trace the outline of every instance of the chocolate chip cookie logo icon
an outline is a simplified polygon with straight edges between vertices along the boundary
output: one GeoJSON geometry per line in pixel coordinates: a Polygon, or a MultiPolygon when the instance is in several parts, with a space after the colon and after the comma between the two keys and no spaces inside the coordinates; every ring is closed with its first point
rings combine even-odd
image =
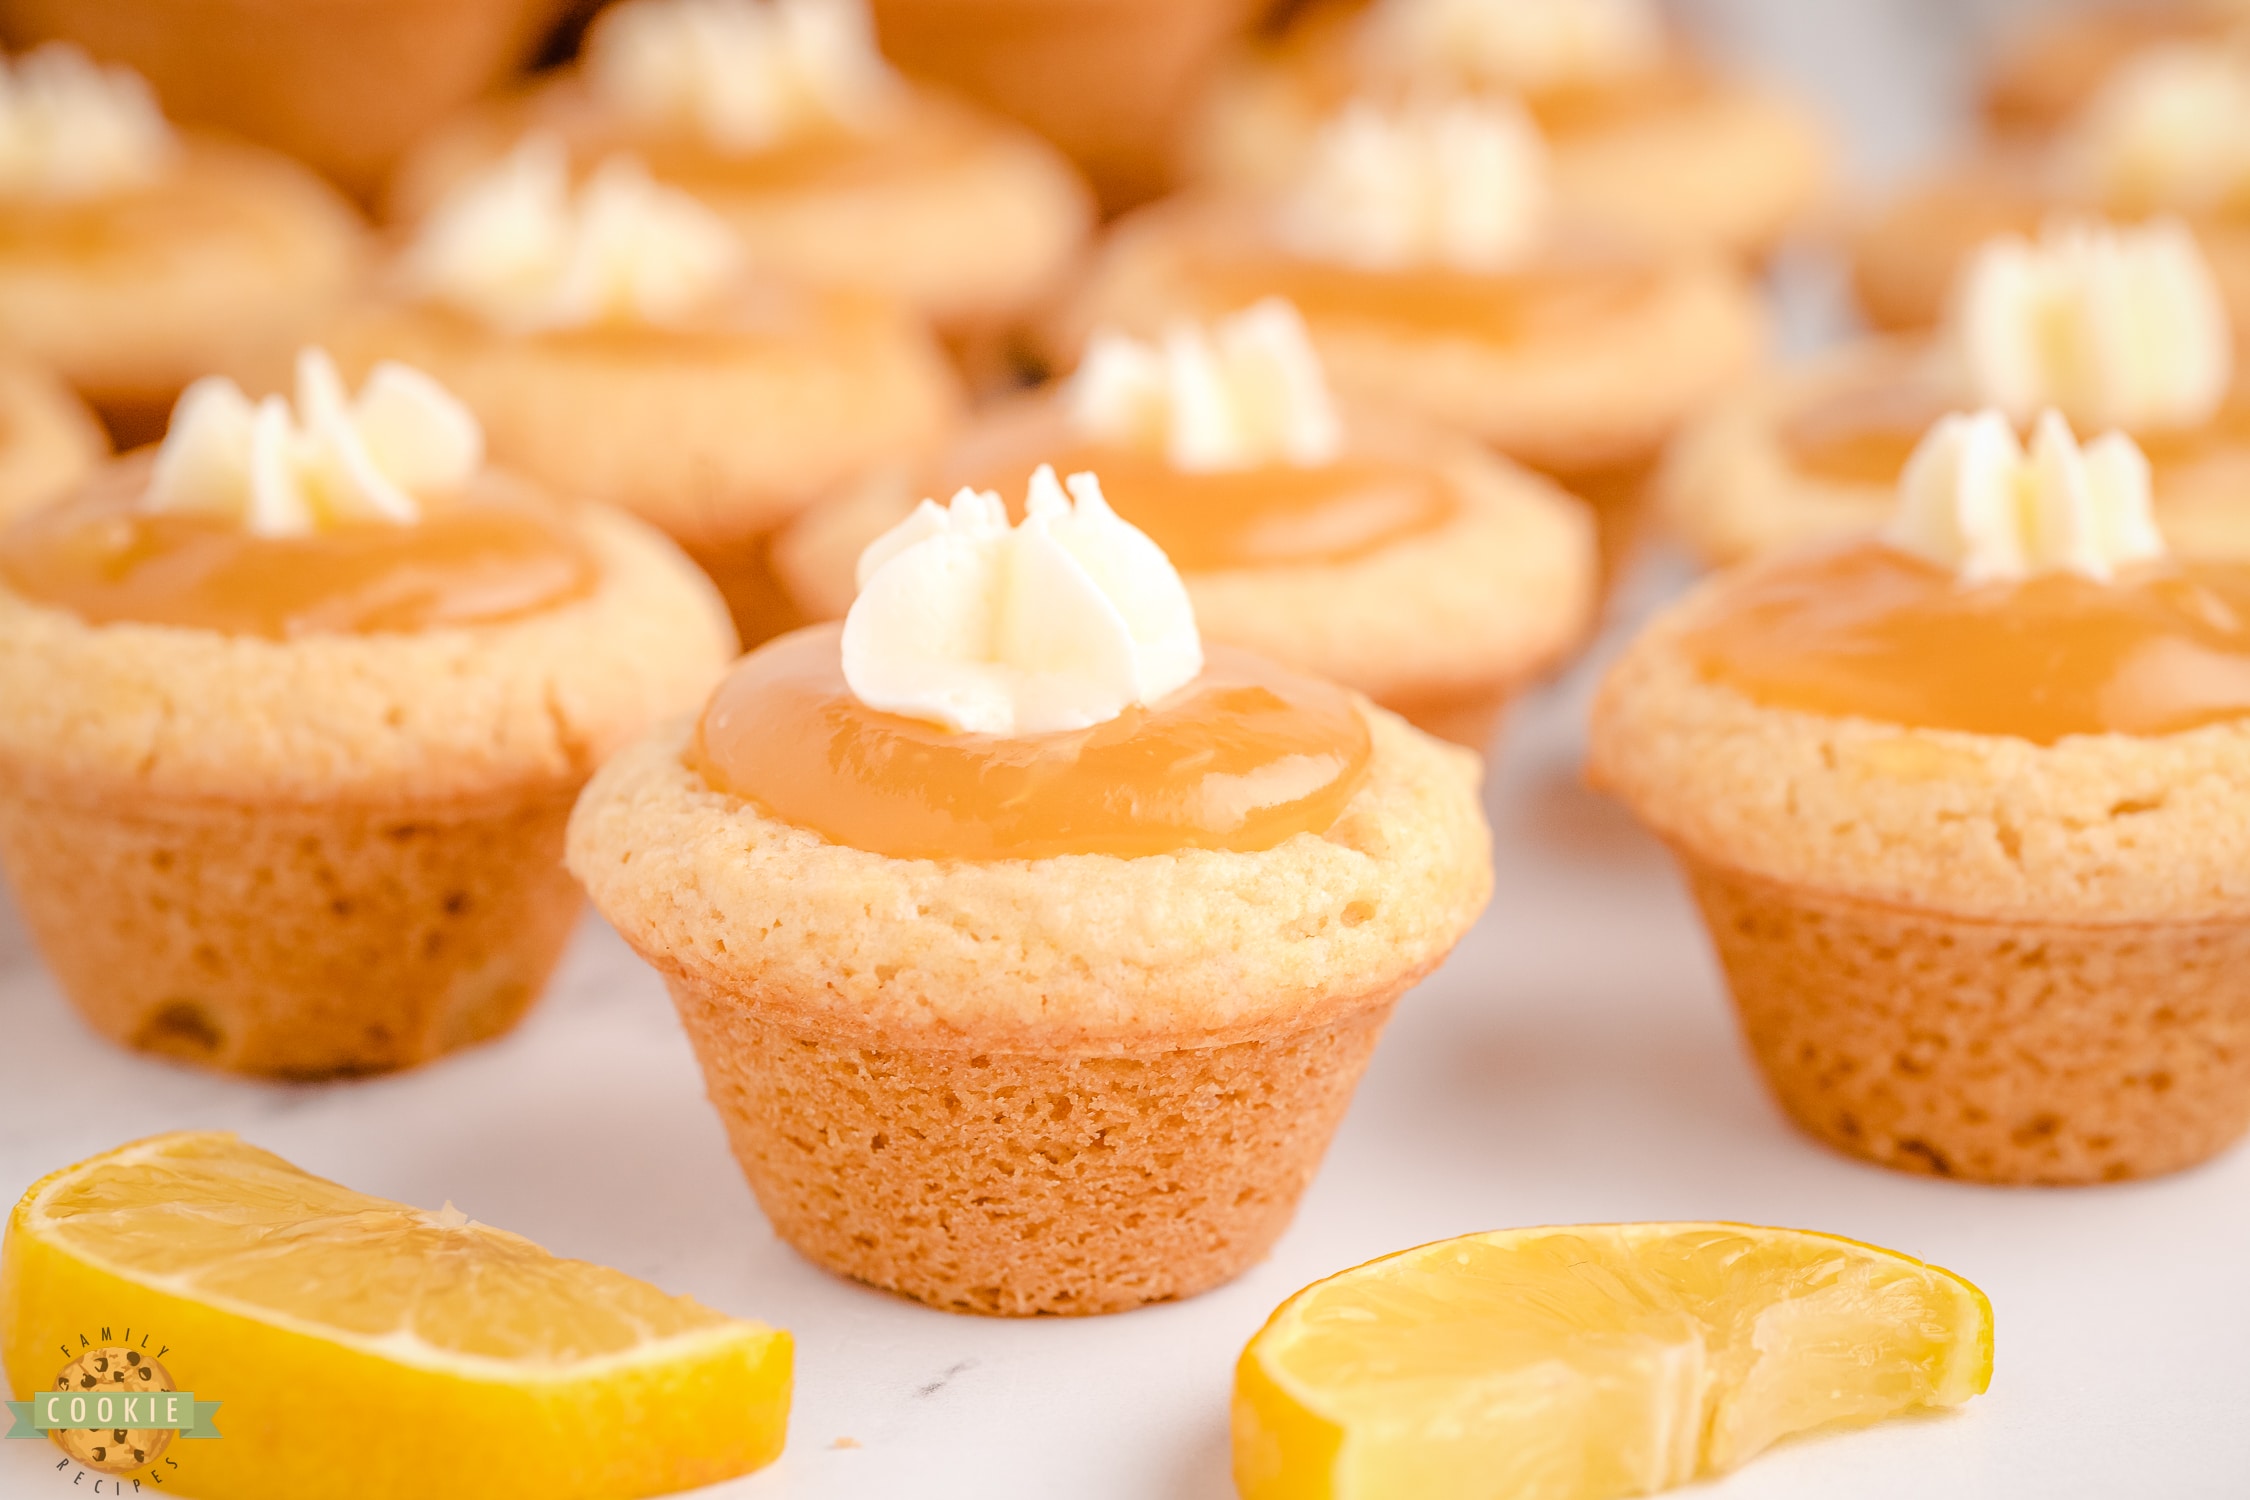
{"type": "MultiPolygon", "coordinates": [[[[129,1475],[163,1464],[174,1439],[215,1439],[221,1435],[212,1422],[220,1401],[198,1401],[192,1392],[180,1390],[156,1354],[137,1347],[80,1337],[81,1350],[63,1365],[51,1385],[28,1400],[6,1402],[13,1421],[8,1438],[47,1437],[85,1468],[107,1475],[129,1475]]],[[[160,1484],[163,1476],[153,1472],[147,1477],[160,1484]]]]}

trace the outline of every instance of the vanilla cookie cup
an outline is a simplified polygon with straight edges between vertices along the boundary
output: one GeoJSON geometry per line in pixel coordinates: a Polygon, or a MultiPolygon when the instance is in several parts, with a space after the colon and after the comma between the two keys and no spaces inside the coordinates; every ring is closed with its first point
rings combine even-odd
{"type": "MultiPolygon", "coordinates": [[[[990,340],[1053,294],[1079,254],[1093,222],[1092,195],[1058,151],[1025,130],[921,86],[899,82],[865,123],[806,122],[753,145],[715,142],[686,122],[638,120],[601,92],[585,63],[470,108],[436,132],[401,164],[387,199],[392,218],[417,223],[460,185],[492,168],[533,134],[558,138],[581,171],[622,150],[643,159],[660,182],[694,196],[734,228],[760,270],[806,285],[874,294],[908,306],[963,344],[990,340]]],[[[587,47],[601,46],[603,27],[597,24],[587,47]]]]}
{"type": "Polygon", "coordinates": [[[1231,190],[1263,190],[1285,181],[1308,150],[1322,123],[1354,98],[1452,90],[1519,95],[1550,145],[1557,205],[1569,221],[1606,237],[1667,254],[1763,255],[1815,204],[1829,170],[1827,133],[1807,109],[1768,90],[1718,75],[1669,38],[1658,37],[1648,52],[1596,73],[1518,82],[1476,76],[1462,58],[1385,58],[1374,33],[1413,7],[1326,3],[1297,7],[1281,35],[1249,45],[1214,81],[1182,142],[1190,181],[1231,190]]]}
{"type": "Polygon", "coordinates": [[[1302,506],[1260,513],[1242,537],[1258,551],[1204,561],[1224,512],[1194,517],[1167,490],[1192,493],[1193,479],[1150,459],[1132,467],[1154,493],[1150,511],[1135,508],[1138,487],[1112,453],[1071,434],[1051,393],[989,409],[938,464],[919,474],[880,472],[808,511],[778,537],[774,565],[799,610],[811,619],[841,618],[851,605],[859,554],[926,495],[945,496],[964,484],[985,485],[1049,459],[1108,473],[1107,493],[1124,517],[1148,530],[1178,562],[1203,635],[1361,691],[1429,733],[1478,749],[1489,744],[1505,704],[1574,648],[1589,627],[1597,581],[1594,530],[1585,507],[1555,486],[1461,438],[1413,421],[1348,412],[1337,473],[1360,475],[1318,490],[1320,469],[1278,465],[1228,477],[1223,491],[1254,502],[1261,472],[1276,491],[1307,490],[1302,506]]]}
{"type": "MultiPolygon", "coordinates": [[[[641,524],[596,506],[571,505],[552,512],[594,569],[585,593],[518,617],[407,631],[318,631],[282,638],[132,621],[92,622],[0,580],[0,694],[13,706],[0,725],[0,857],[40,951],[88,1024],[117,1042],[230,1072],[312,1078],[406,1067],[508,1030],[539,994],[570,932],[579,896],[560,864],[563,827],[578,787],[613,746],[707,689],[732,646],[719,601],[675,548],[641,524]]],[[[549,509],[554,503],[494,473],[479,495],[549,509]]],[[[130,460],[111,480],[144,485],[146,469],[130,460]]]]}
{"type": "Polygon", "coordinates": [[[2250,887],[2241,804],[2250,768],[2250,727],[2235,719],[2168,734],[2069,734],[2051,742],[1769,705],[1709,672],[1690,640],[1772,563],[1717,578],[1648,628],[1604,682],[1593,718],[1589,774],[1674,848],[1702,910],[1759,1069],[1791,1119],[1834,1147],[1899,1169],[2001,1183],[2081,1183],[2146,1176],[2190,1166],[2228,1147],[2250,1123],[2250,887]]]}
{"type": "Polygon", "coordinates": [[[430,371],[477,413],[495,459],[560,493],[590,496],[634,512],[677,540],[721,588],[744,640],[755,643],[797,622],[768,559],[772,534],[807,505],[873,466],[908,460],[936,446],[956,421],[962,395],[944,353],[917,322],[882,301],[846,293],[806,293],[760,284],[685,327],[597,325],[514,333],[428,300],[395,299],[361,305],[331,330],[339,361],[355,374],[390,358],[430,371]]]}
{"type": "Polygon", "coordinates": [[[159,175],[144,183],[88,196],[10,201],[0,213],[0,344],[55,370],[99,411],[124,443],[160,436],[166,410],[190,380],[218,371],[258,386],[280,383],[296,346],[315,335],[356,287],[366,265],[363,223],[338,193],[301,165],[263,149],[189,135],[159,175]]]}
{"type": "Polygon", "coordinates": [[[98,422],[68,388],[46,371],[15,360],[0,358],[0,526],[77,486],[108,453],[108,442],[98,422]]]}
{"type": "Polygon", "coordinates": [[[1277,246],[1255,211],[1244,205],[1185,198],[1137,212],[1114,230],[1082,290],[1055,327],[1055,343],[1067,364],[1097,326],[1153,337],[1179,317],[1217,318],[1270,295],[1287,296],[1299,306],[1331,380],[1344,396],[1406,409],[1490,443],[1508,456],[1561,478],[1626,470],[1652,462],[1672,430],[1758,362],[1766,325],[1756,296],[1738,271],[1717,259],[1663,263],[1576,258],[1565,252],[1493,274],[1431,269],[1371,272],[1308,261],[1277,246]]]}
{"type": "Polygon", "coordinates": [[[894,858],[836,844],[713,788],[688,762],[692,726],[677,723],[620,753],[591,782],[571,822],[569,862],[599,909],[666,979],[745,1174],[776,1229],[810,1259],[834,1271],[953,1310],[1004,1314],[1108,1312],[1200,1292],[1254,1264],[1287,1226],[1395,1000],[1440,961],[1485,903],[1490,883],[1488,840],[1476,802],[1477,761],[1363,706],[1373,748],[1364,779],[1333,826],[1262,850],[978,861],[894,858]]]}

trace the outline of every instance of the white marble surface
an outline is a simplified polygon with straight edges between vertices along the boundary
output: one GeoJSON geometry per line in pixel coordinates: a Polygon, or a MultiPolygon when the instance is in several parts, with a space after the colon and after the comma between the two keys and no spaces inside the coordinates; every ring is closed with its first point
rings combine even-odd
{"type": "MultiPolygon", "coordinates": [[[[1509,1225],[1630,1219],[1736,1219],[1818,1227],[1901,1248],[1960,1270],[1988,1289],[1998,1312],[1998,1365],[1992,1392],[1959,1413],[1789,1444],[1701,1493],[1733,1500],[2161,1497],[2176,1500],[2250,1496],[2250,1151],[2168,1181],[2074,1191],[2000,1191],[1893,1175],[1831,1155],[1791,1132],[1766,1100],[1742,1054],[1700,930],[1662,853],[1576,783],[1586,670],[1532,703],[1512,727],[1488,799],[1500,841],[1499,886],[1491,911],[1449,965],[1402,1005],[1296,1224],[1270,1260],[1234,1284],[1191,1302],[1100,1320],[1007,1322],[949,1317],[823,1275],[775,1241],[735,1171],[661,989],[607,930],[589,921],[549,999],[512,1038],[408,1076],[325,1087],[270,1087],[218,1080],[129,1056],[98,1043],[75,1022],[8,913],[0,909],[0,1192],[10,1199],[40,1173],[136,1136],[183,1126],[231,1128],[313,1170],[366,1190],[433,1207],[448,1198],[472,1215],[796,1332],[800,1364],[789,1451],[771,1470],[709,1493],[745,1497],[1065,1497],[1071,1500],[1198,1500],[1230,1494],[1224,1422],[1232,1359],[1273,1305],[1304,1282],[1380,1253],[1452,1233],[1509,1225]]],[[[1841,112],[1869,175],[1892,175],[1930,147],[1958,112],[1963,68],[1935,41],[1980,7],[1701,0],[1694,15],[1730,51],[1782,65],[1841,112]]],[[[0,1497],[62,1495],[47,1445],[0,1443],[0,1497]]],[[[1816,265],[1791,279],[1815,303],[1828,280],[1816,265]]],[[[1800,332],[1827,322],[1817,306],[1798,310],[1800,332]]]]}

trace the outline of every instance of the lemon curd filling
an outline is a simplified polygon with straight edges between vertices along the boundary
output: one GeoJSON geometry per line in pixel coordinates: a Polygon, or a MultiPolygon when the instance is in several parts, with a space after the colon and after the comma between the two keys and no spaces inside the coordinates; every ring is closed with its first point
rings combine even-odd
{"type": "MultiPolygon", "coordinates": [[[[1425,467],[1379,458],[1346,456],[1332,463],[1308,466],[1274,462],[1243,470],[1191,471],[1175,468],[1164,456],[1123,446],[1081,443],[1031,446],[1009,456],[981,455],[975,468],[946,481],[1009,495],[1020,489],[1020,476],[1038,462],[1051,462],[1059,473],[1099,472],[1105,495],[1119,515],[1148,534],[1180,570],[1192,573],[1249,567],[1350,562],[1403,539],[1438,529],[1459,513],[1459,501],[1449,481],[1425,467]]],[[[1021,501],[1011,502],[1013,516],[1021,518],[1021,501]]]]}
{"type": "Polygon", "coordinates": [[[23,598],[62,609],[93,625],[131,622],[281,639],[320,634],[403,632],[497,621],[556,607],[592,593],[599,566],[560,518],[498,486],[481,482],[460,496],[428,504],[418,523],[353,522],[298,536],[257,536],[233,518],[139,508],[136,489],[111,486],[25,517],[0,536],[0,581],[23,598]]]}
{"type": "Polygon", "coordinates": [[[1367,725],[1347,692],[1240,651],[1213,647],[1201,676],[1168,698],[1084,730],[1014,737],[967,734],[866,707],[851,694],[841,671],[838,626],[827,624],[786,635],[744,658],[714,693],[698,725],[690,762],[715,790],[756,802],[776,817],[837,844],[895,858],[1034,859],[1068,854],[1151,855],[1196,848],[1255,851],[1331,826],[1362,781],[1372,751],[1367,725]]]}
{"type": "Polygon", "coordinates": [[[1652,294],[1658,277],[1647,267],[1627,262],[1593,261],[1532,265],[1505,271],[1479,272],[1432,265],[1403,270],[1366,268],[1299,257],[1267,245],[1209,245],[1192,249],[1184,262],[1185,278],[1203,316],[1217,316],[1274,295],[1289,300],[1314,322],[1350,321],[1386,324],[1424,334],[1467,336],[1499,344],[1568,336],[1629,312],[1652,294]]]}
{"type": "MultiPolygon", "coordinates": [[[[1894,486],[1919,442],[1936,420],[1963,405],[1962,399],[1933,381],[1901,376],[1845,388],[1808,402],[1783,419],[1781,444],[1791,467],[1801,475],[1843,484],[1894,486]]],[[[2132,433],[2158,474],[2186,468],[2230,452],[2250,452],[2250,390],[2237,390],[2208,422],[2191,429],[2132,433]]]]}
{"type": "Polygon", "coordinates": [[[1686,634],[1683,645],[1702,674],[1771,707],[2052,743],[2068,735],[2114,733],[2153,737],[2250,715],[2250,566],[2171,560],[2132,567],[2106,584],[2066,571],[1982,584],[1962,583],[1952,572],[1876,542],[1859,542],[1763,566],[1727,590],[1722,606],[1686,634]]]}

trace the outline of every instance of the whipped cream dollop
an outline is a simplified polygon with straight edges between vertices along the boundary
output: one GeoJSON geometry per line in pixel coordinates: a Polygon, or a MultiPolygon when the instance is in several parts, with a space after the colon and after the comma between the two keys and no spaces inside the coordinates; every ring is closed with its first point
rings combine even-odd
{"type": "Polygon", "coordinates": [[[1325,378],[1298,309],[1283,299],[1269,298],[1207,329],[1185,321],[1173,325],[1158,344],[1110,331],[1096,332],[1067,388],[1067,410],[1076,431],[1104,442],[1163,453],[1170,464],[1184,471],[1241,470],[1277,463],[1313,467],[1333,461],[1342,446],[1342,431],[1325,378]]]}
{"type": "Polygon", "coordinates": [[[11,60],[0,55],[0,197],[91,197],[141,184],[160,175],[176,150],[177,142],[148,85],[139,75],[121,66],[96,64],[86,53],[69,43],[49,42],[11,60]]]}
{"type": "Polygon", "coordinates": [[[566,151],[552,136],[529,137],[491,171],[469,182],[439,206],[403,257],[401,273],[410,290],[460,307],[502,329],[521,333],[619,322],[659,325],[681,321],[705,306],[740,274],[746,256],[728,225],[693,197],[655,182],[636,157],[612,155],[574,193],[566,151]]]}
{"type": "Polygon", "coordinates": [[[1031,478],[1024,521],[1013,527],[998,495],[963,488],[945,508],[925,499],[910,517],[871,543],[859,560],[860,591],[842,627],[842,670],[852,694],[871,708],[942,724],[953,732],[1021,736],[1086,728],[1116,718],[1132,705],[1152,703],[1194,680],[1204,664],[1200,639],[1185,586],[1161,548],[1110,509],[1093,474],[1070,475],[1067,498],[1051,467],[1043,466],[1031,478]]]}
{"type": "Polygon", "coordinates": [[[822,128],[864,129],[899,93],[899,83],[877,51],[871,20],[861,0],[633,0],[604,12],[589,41],[584,69],[597,96],[643,124],[687,130],[726,152],[752,152],[822,128]]]}
{"type": "Polygon", "coordinates": [[[1361,21],[1360,42],[1365,60],[1377,71],[1411,79],[1451,78],[1466,82],[1533,90],[1618,77],[1651,69],[1663,60],[1667,42],[1661,14],[1651,0],[1380,0],[1361,21]]]}
{"type": "Polygon", "coordinates": [[[1959,281],[1951,314],[1950,338],[1978,404],[1996,406],[2020,422],[2051,405],[2085,427],[2118,426],[2139,430],[2199,426],[2221,408],[2233,377],[2233,334],[2218,283],[2193,236],[2177,221],[2163,218],[2134,228],[2070,223],[2048,227],[2036,244],[2011,234],[1988,242],[1975,254],[1959,281]]]}
{"type": "Polygon", "coordinates": [[[2191,212],[2218,208],[2250,187],[2250,57],[2238,46],[2182,43],[2148,48],[2121,65],[2063,133],[2057,158],[2066,187],[2113,207],[2132,209],[2167,208],[2191,212]]]}
{"type": "Polygon", "coordinates": [[[223,377],[206,377],[187,388],[175,408],[142,502],[151,510],[215,515],[237,521],[256,536],[303,536],[326,527],[357,522],[415,523],[422,517],[421,497],[456,490],[478,472],[484,457],[483,431],[473,414],[429,375],[393,361],[376,366],[356,396],[349,394],[326,352],[307,348],[297,359],[295,405],[277,394],[253,403],[235,383],[223,377]]]}
{"type": "Polygon", "coordinates": [[[1506,97],[1461,96],[1442,100],[1419,99],[1390,110],[1361,99],[1350,104],[1317,133],[1302,173],[1282,203],[1279,228],[1285,244],[1307,256],[1366,268],[1388,270],[1435,264],[1481,273],[1504,269],[1529,257],[1547,233],[1551,198],[1545,142],[1522,107],[1506,97]]]}
{"type": "Polygon", "coordinates": [[[1921,441],[1901,476],[1897,508],[1883,535],[1887,542],[1952,570],[1966,583],[2016,579],[2046,571],[2072,571],[2096,580],[2108,580],[2123,566],[2164,555],[2166,548],[2152,516],[2150,465],[2132,439],[2113,431],[2080,446],[2060,413],[2050,410],[2038,419],[2027,451],[2005,413],[1991,410],[1942,418],[1921,441]]]}

